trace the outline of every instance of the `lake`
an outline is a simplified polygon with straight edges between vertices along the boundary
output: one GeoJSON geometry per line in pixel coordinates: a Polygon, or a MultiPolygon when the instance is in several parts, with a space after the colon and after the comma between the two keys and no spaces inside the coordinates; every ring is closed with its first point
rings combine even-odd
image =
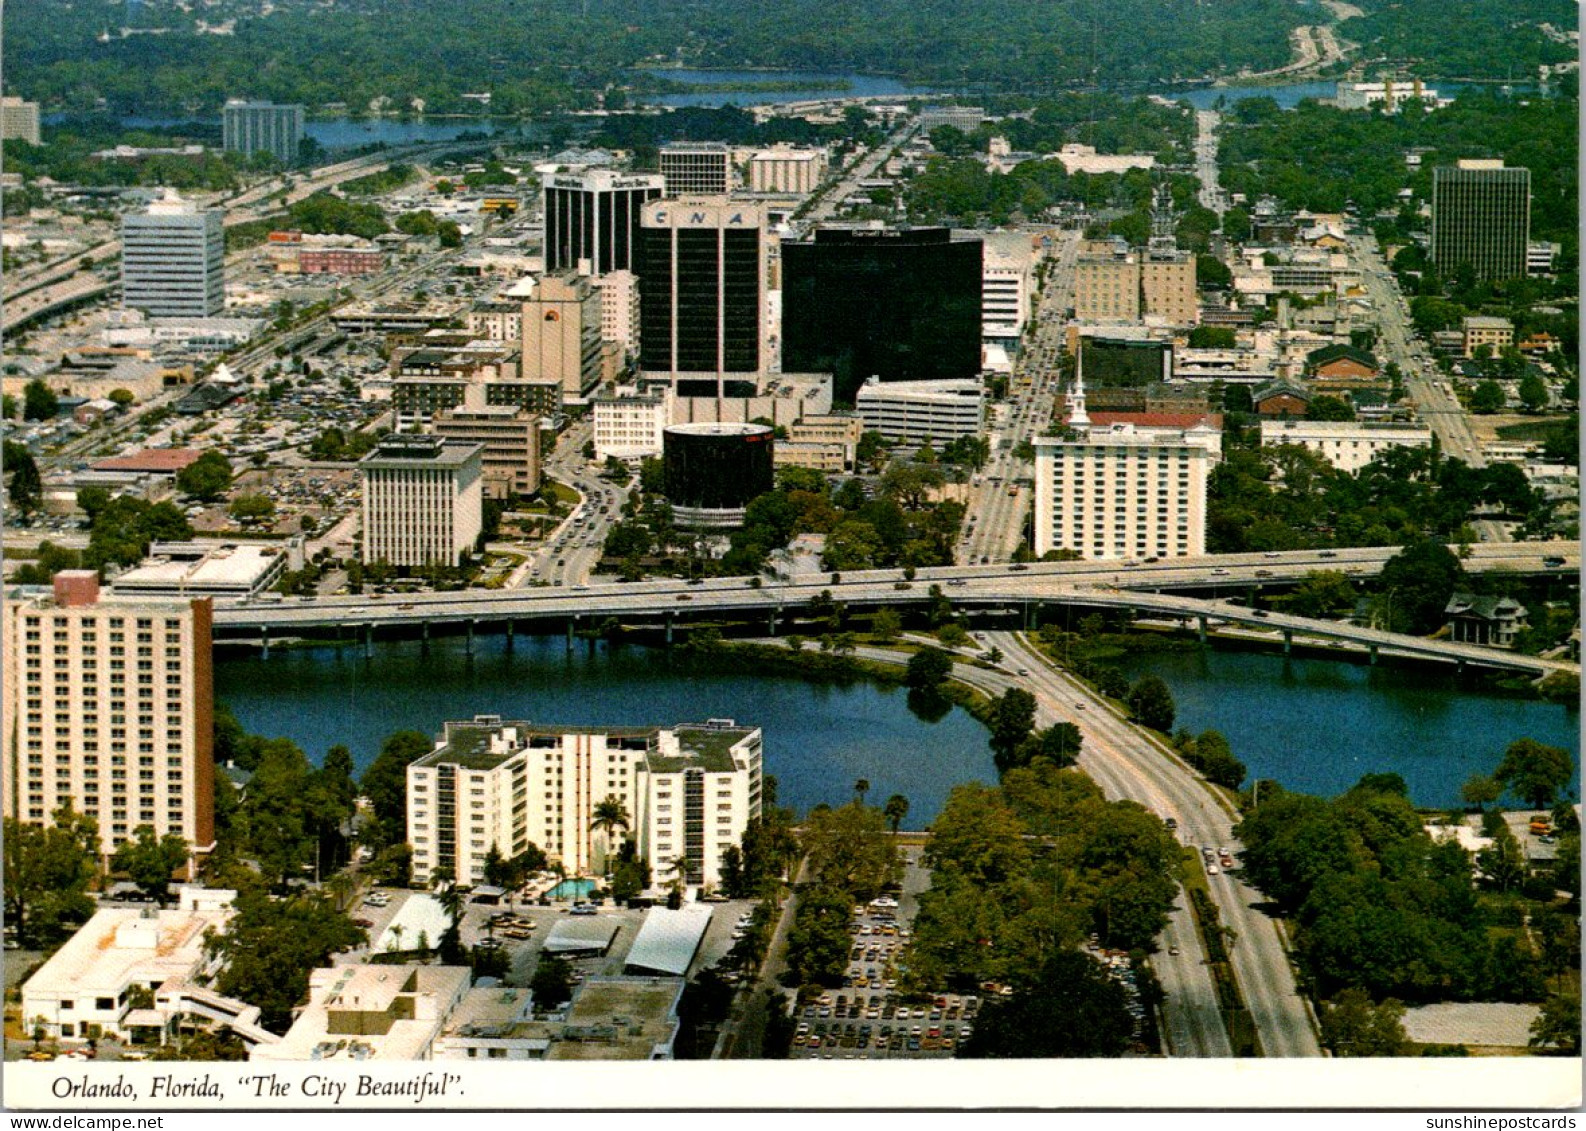
{"type": "Polygon", "coordinates": [[[480,636],[471,661],[460,638],[432,640],[427,658],[416,641],[378,644],[370,661],[358,649],[276,649],[268,660],[220,652],[215,667],[215,694],[251,732],[294,739],[317,764],[331,745],[347,744],[360,771],[372,760],[387,734],[409,728],[437,735],[444,722],[486,713],[548,724],[605,725],[675,724],[723,717],[764,728],[765,769],[779,779],[779,801],[802,812],[819,803],[841,804],[851,800],[855,779],[868,779],[873,804],[899,792],[911,801],[905,828],[921,829],[936,815],[954,784],[997,779],[984,728],[960,708],[931,724],[910,713],[905,690],[859,682],[846,686],[787,678],[760,678],[725,663],[697,660],[655,648],[578,643],[569,654],[561,637],[518,637],[510,653],[502,636],[480,636]]]}
{"type": "Polygon", "coordinates": [[[1407,781],[1413,802],[1426,808],[1459,805],[1459,788],[1472,773],[1491,774],[1509,743],[1524,736],[1570,750],[1579,764],[1579,713],[1559,704],[1474,690],[1460,684],[1452,671],[1384,664],[1376,667],[1327,660],[1286,658],[1277,654],[1208,650],[1132,654],[1119,664],[1131,680],[1147,672],[1160,676],[1172,691],[1177,707],[1177,727],[1223,732],[1253,778],[1270,778],[1293,790],[1321,795],[1340,794],[1369,772],[1398,772],[1407,781]]]}

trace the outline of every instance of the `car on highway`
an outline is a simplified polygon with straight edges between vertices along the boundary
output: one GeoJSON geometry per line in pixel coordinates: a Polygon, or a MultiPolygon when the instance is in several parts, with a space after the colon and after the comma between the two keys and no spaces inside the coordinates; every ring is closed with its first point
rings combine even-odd
{"type": "Polygon", "coordinates": [[[1215,876],[1220,874],[1220,870],[1217,865],[1208,863],[1206,866],[1206,874],[1209,876],[1215,876]]]}

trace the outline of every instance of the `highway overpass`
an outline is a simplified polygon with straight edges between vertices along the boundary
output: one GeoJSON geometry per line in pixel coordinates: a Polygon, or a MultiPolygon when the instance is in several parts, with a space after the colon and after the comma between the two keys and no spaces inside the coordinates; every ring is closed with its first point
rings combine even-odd
{"type": "MultiPolygon", "coordinates": [[[[291,599],[273,595],[216,608],[215,633],[218,640],[262,640],[350,633],[371,642],[377,635],[425,636],[432,632],[514,631],[519,626],[554,624],[570,633],[595,627],[608,618],[672,625],[723,617],[764,617],[769,633],[810,611],[826,597],[852,608],[917,606],[935,600],[934,588],[963,610],[1002,613],[1032,624],[1044,605],[1070,605],[1117,608],[1199,622],[1203,618],[1246,623],[1283,632],[1353,642],[1364,648],[1540,675],[1577,666],[1470,645],[1458,645],[1334,622],[1281,615],[1163,590],[1212,590],[1212,597],[1242,596],[1267,585],[1289,584],[1317,569],[1340,569],[1360,578],[1378,573],[1395,548],[1189,558],[1123,568],[1110,562],[948,567],[922,570],[909,580],[897,569],[768,581],[742,578],[714,579],[693,584],[676,580],[513,590],[472,590],[450,593],[291,599]]],[[[1579,568],[1579,548],[1572,544],[1502,544],[1474,547],[1467,568],[1570,575],[1579,568]]]]}

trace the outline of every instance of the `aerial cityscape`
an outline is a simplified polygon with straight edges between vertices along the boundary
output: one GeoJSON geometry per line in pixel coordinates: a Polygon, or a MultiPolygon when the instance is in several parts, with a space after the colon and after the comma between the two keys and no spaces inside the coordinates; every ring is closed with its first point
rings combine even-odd
{"type": "Polygon", "coordinates": [[[4,1060],[100,1073],[127,1062],[253,1062],[370,1068],[383,1062],[1355,1058],[1578,1058],[1581,1050],[1578,9],[1564,1],[1118,0],[1108,6],[976,0],[951,17],[893,0],[789,8],[594,0],[562,9],[482,0],[31,0],[6,17],[3,94],[3,556],[4,1060]]]}

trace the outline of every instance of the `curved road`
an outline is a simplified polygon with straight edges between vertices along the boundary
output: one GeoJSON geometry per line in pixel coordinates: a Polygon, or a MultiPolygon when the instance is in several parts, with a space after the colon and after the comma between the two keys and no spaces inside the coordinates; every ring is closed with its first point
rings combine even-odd
{"type": "MultiPolygon", "coordinates": [[[[1018,634],[993,633],[986,638],[1006,655],[1008,663],[1031,672],[1019,680],[1052,715],[1078,725],[1085,737],[1079,765],[1096,780],[1178,822],[1180,836],[1188,843],[1239,850],[1231,830],[1235,819],[1206,785],[1157,738],[1121,718],[1080,683],[1058,671],[1018,634]]],[[[1236,932],[1230,950],[1231,962],[1266,1057],[1312,1057],[1321,1055],[1305,1001],[1299,996],[1283,942],[1273,919],[1254,909],[1262,896],[1225,871],[1207,880],[1212,897],[1221,910],[1222,922],[1236,932]]]]}

